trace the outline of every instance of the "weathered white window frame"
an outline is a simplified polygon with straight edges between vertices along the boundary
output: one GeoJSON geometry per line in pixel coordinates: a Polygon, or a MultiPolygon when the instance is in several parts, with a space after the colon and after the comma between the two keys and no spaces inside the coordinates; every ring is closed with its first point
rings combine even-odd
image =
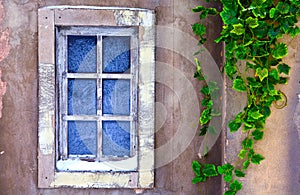
{"type": "MultiPolygon", "coordinates": [[[[39,95],[38,154],[38,186],[41,188],[47,188],[67,186],[81,188],[152,188],[154,183],[154,91],[155,79],[154,52],[155,16],[153,11],[144,9],[105,7],[73,6],[57,6],[53,7],[47,7],[39,9],[38,15],[39,23],[38,49],[39,63],[38,67],[39,73],[39,95]],[[59,148],[55,141],[58,137],[57,120],[57,110],[59,106],[56,102],[57,95],[56,76],[56,48],[55,46],[56,38],[55,27],[71,27],[126,27],[131,27],[137,29],[137,42],[135,43],[138,56],[137,65],[138,71],[137,80],[137,129],[136,134],[138,147],[136,152],[137,160],[137,166],[136,170],[96,171],[81,171],[83,172],[57,170],[56,166],[59,148]]],[[[119,161],[119,167],[126,167],[126,163],[119,161]]]]}

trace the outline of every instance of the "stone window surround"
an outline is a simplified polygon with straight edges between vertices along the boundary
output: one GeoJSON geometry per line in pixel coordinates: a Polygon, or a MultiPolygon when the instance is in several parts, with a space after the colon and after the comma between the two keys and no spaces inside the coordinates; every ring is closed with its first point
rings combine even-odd
{"type": "Polygon", "coordinates": [[[38,188],[45,188],[66,187],[85,188],[152,188],[154,185],[154,98],[155,72],[154,59],[155,29],[154,27],[155,15],[152,10],[129,8],[105,7],[79,6],[54,6],[48,7],[40,8],[38,12],[38,49],[39,93],[38,91],[39,101],[38,142],[38,188]],[[57,134],[55,120],[56,122],[56,110],[55,61],[55,26],[133,26],[138,28],[138,66],[139,70],[138,81],[138,144],[138,170],[133,172],[59,172],[55,168],[57,146],[56,141],[57,134]]]}

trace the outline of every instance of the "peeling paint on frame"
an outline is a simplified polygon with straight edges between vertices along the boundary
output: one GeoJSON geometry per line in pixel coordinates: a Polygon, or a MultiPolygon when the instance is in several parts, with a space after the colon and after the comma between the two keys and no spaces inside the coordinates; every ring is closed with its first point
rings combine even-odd
{"type": "MultiPolygon", "coordinates": [[[[135,26],[139,28],[139,66],[139,78],[138,85],[140,90],[139,97],[138,126],[139,132],[139,164],[138,171],[130,172],[59,172],[54,169],[55,152],[53,147],[55,138],[55,103],[55,77],[54,73],[55,69],[53,64],[43,65],[44,62],[40,61],[39,68],[41,75],[39,75],[40,80],[39,91],[40,106],[39,113],[39,176],[39,188],[46,188],[61,187],[65,186],[77,188],[154,188],[154,96],[155,76],[154,55],[155,31],[154,26],[155,18],[154,11],[143,9],[102,7],[76,6],[53,6],[39,9],[39,20],[44,20],[38,23],[43,26],[38,27],[43,31],[44,35],[49,35],[51,40],[55,41],[54,32],[55,25],[72,26],[99,26],[103,25],[116,26],[135,26]],[[109,20],[103,21],[101,17],[96,17],[96,20],[90,21],[89,17],[91,11],[98,16],[104,13],[109,20]],[[50,76],[42,72],[47,67],[49,71],[50,76]],[[78,14],[83,17],[79,20],[75,20],[71,18],[78,17],[78,14]],[[51,100],[52,102],[41,105],[41,102],[46,102],[51,100]],[[44,168],[44,164],[52,166],[44,168]],[[50,89],[48,93],[45,88],[50,89]],[[48,178],[44,176],[49,174],[48,178]]],[[[48,46],[46,51],[53,51],[44,53],[45,48],[39,48],[39,56],[42,55],[47,62],[52,63],[54,47],[54,43],[49,42],[47,46],[43,40],[43,36],[39,35],[39,41],[44,42],[38,46],[44,47],[48,46]]]]}

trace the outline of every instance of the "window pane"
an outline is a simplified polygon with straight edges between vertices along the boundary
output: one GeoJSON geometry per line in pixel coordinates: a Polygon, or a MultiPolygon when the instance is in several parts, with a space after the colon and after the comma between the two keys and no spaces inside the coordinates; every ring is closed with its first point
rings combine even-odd
{"type": "Polygon", "coordinates": [[[97,100],[96,79],[91,79],[87,80],[81,79],[68,79],[68,114],[71,115],[91,115],[96,114],[97,110],[97,100]]]}
{"type": "Polygon", "coordinates": [[[97,59],[96,55],[97,51],[96,47],[97,43],[97,37],[95,36],[68,36],[68,72],[72,73],[89,72],[96,72],[96,64],[97,59]]]}
{"type": "Polygon", "coordinates": [[[119,73],[130,72],[130,37],[120,36],[104,36],[103,39],[103,72],[106,73],[119,73]]]}
{"type": "Polygon", "coordinates": [[[103,131],[102,149],[103,155],[108,156],[106,155],[119,156],[130,156],[130,122],[125,121],[103,121],[102,125],[103,131]]]}
{"type": "Polygon", "coordinates": [[[96,155],[97,151],[97,122],[95,121],[91,122],[75,121],[68,121],[68,154],[71,155],[96,155]]]}
{"type": "Polygon", "coordinates": [[[121,80],[113,79],[104,79],[103,82],[103,114],[125,115],[130,115],[130,80],[120,79],[121,80]]]}

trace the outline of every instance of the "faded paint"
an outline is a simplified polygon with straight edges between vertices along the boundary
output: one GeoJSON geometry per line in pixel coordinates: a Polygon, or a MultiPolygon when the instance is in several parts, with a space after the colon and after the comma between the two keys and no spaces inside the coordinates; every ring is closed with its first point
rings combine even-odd
{"type": "MultiPolygon", "coordinates": [[[[8,55],[10,50],[9,39],[9,30],[7,29],[3,30],[1,24],[5,16],[5,13],[2,1],[0,1],[0,64],[8,55]]],[[[2,112],[3,106],[2,99],[4,95],[6,92],[7,84],[1,80],[2,75],[2,71],[0,66],[0,119],[2,116],[2,112]]]]}
{"type": "MultiPolygon", "coordinates": [[[[164,154],[168,156],[173,156],[175,160],[163,166],[157,167],[155,171],[155,188],[145,190],[144,195],[190,195],[199,194],[199,186],[191,184],[191,180],[194,176],[191,166],[192,160],[197,158],[197,154],[200,144],[200,138],[196,137],[187,147],[184,151],[177,152],[177,145],[169,141],[175,134],[182,118],[181,104],[177,99],[176,89],[171,88],[176,77],[172,76],[175,69],[183,73],[188,81],[192,84],[196,92],[200,91],[202,85],[193,78],[195,68],[193,63],[186,60],[184,56],[180,56],[177,51],[185,51],[191,54],[195,52],[191,47],[186,48],[186,37],[171,32],[179,29],[188,36],[194,36],[190,25],[199,20],[198,16],[189,10],[197,5],[206,4],[204,0],[191,0],[187,1],[175,0],[118,0],[114,1],[108,0],[14,0],[3,0],[4,12],[0,11],[0,14],[6,13],[4,21],[0,24],[0,28],[7,29],[11,37],[9,42],[11,49],[9,56],[0,64],[3,68],[3,80],[7,82],[7,92],[3,99],[5,113],[0,121],[0,151],[6,151],[0,157],[0,194],[38,194],[49,195],[58,194],[65,195],[69,194],[84,195],[88,194],[115,195],[134,195],[133,189],[78,189],[61,187],[54,189],[39,189],[37,183],[38,179],[37,172],[37,134],[38,108],[37,83],[38,79],[37,46],[39,33],[37,33],[37,9],[45,6],[68,5],[84,5],[138,7],[156,10],[157,24],[168,28],[172,31],[167,34],[163,31],[157,32],[156,46],[156,61],[168,64],[171,68],[166,72],[160,72],[161,80],[156,83],[156,101],[162,105],[166,112],[166,120],[162,121],[160,127],[155,130],[155,147],[159,148],[168,142],[172,150],[164,154]],[[166,81],[171,85],[165,85],[166,81]]],[[[204,24],[208,24],[208,40],[215,38],[221,25],[220,20],[216,18],[211,18],[204,24]]],[[[200,188],[206,194],[218,194],[219,183],[217,178],[212,178],[200,188]]],[[[213,43],[207,47],[220,65],[219,57],[221,46],[213,43]]],[[[220,145],[216,145],[209,157],[211,162],[220,159],[220,145]]],[[[50,179],[55,176],[45,170],[45,174],[38,176],[50,179]]],[[[54,64],[54,57],[50,59],[41,59],[42,63],[54,64]]],[[[148,34],[143,34],[140,30],[141,40],[148,38],[148,34]]],[[[54,17],[53,11],[44,16],[50,19],[54,17]]],[[[47,38],[46,42],[55,42],[48,39],[53,36],[42,34],[47,38]]],[[[43,52],[55,53],[49,48],[43,52]]],[[[189,111],[189,116],[196,115],[193,111],[189,111]]],[[[40,166],[56,166],[50,163],[50,165],[41,164],[40,166]]],[[[137,176],[131,176],[131,181],[137,176]]],[[[133,184],[127,185],[134,188],[133,184]]],[[[165,156],[157,156],[162,159],[165,156]]],[[[48,186],[44,183],[40,185],[48,186]]]]}

